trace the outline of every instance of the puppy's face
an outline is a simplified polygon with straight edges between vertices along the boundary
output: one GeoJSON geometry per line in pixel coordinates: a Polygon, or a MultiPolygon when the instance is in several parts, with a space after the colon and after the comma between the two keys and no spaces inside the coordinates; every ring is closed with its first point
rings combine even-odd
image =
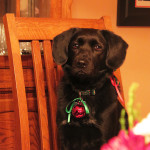
{"type": "Polygon", "coordinates": [[[71,70],[73,75],[76,76],[81,77],[85,76],[84,77],[92,76],[98,73],[98,71],[102,70],[106,67],[105,63],[106,55],[106,41],[102,34],[97,30],[89,29],[85,29],[76,33],[71,39],[69,43],[68,54],[68,59],[67,63],[71,66],[72,66],[71,70]]]}
{"type": "Polygon", "coordinates": [[[58,64],[62,65],[64,69],[66,65],[67,66],[70,66],[70,70],[71,75],[79,77],[90,77],[97,74],[97,73],[108,69],[113,71],[114,70],[121,66],[125,58],[128,45],[121,37],[117,35],[112,32],[105,30],[92,29],[78,28],[72,28],[55,37],[53,41],[53,55],[54,61],[58,64]]]}

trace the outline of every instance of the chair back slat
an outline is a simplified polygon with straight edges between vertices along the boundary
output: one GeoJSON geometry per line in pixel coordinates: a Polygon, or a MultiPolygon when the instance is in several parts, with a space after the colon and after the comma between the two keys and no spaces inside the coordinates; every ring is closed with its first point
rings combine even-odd
{"type": "Polygon", "coordinates": [[[40,134],[41,146],[41,150],[50,150],[50,147],[49,130],[47,110],[47,102],[45,90],[44,77],[44,73],[42,65],[42,60],[41,56],[40,47],[39,41],[33,41],[31,42],[32,50],[32,56],[34,69],[34,73],[36,88],[37,97],[38,111],[39,118],[40,134]]]}
{"type": "Polygon", "coordinates": [[[19,42],[16,36],[16,29],[15,18],[5,18],[4,20],[6,35],[8,52],[10,68],[11,72],[13,87],[12,85],[14,104],[14,109],[16,121],[16,126],[15,138],[16,136],[15,144],[16,150],[30,150],[30,143],[29,128],[28,123],[29,125],[28,117],[28,113],[26,96],[25,89],[24,79],[22,65],[20,53],[19,42]],[[7,27],[6,25],[7,23],[7,27]]]}
{"type": "Polygon", "coordinates": [[[57,150],[57,145],[58,147],[57,140],[57,128],[56,121],[54,116],[56,116],[56,112],[57,106],[56,108],[57,103],[56,98],[57,100],[56,95],[56,77],[54,71],[55,73],[55,68],[53,67],[55,67],[52,56],[52,49],[50,41],[43,41],[44,60],[45,62],[46,76],[48,89],[49,97],[50,117],[54,119],[51,119],[51,128],[53,139],[56,139],[53,142],[53,150],[57,150]]]}

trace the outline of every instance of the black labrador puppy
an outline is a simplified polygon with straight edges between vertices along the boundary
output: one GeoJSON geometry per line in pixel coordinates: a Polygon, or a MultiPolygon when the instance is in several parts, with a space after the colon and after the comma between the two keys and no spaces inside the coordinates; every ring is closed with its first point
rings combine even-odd
{"type": "Polygon", "coordinates": [[[122,106],[117,99],[117,95],[116,91],[114,87],[111,83],[110,78],[115,70],[120,67],[124,60],[126,55],[126,50],[128,46],[126,42],[119,36],[109,31],[105,30],[90,29],[76,28],[72,28],[55,37],[53,41],[53,55],[54,61],[58,64],[62,65],[64,71],[64,75],[60,83],[58,91],[57,120],[58,129],[59,133],[59,137],[61,144],[61,150],[99,150],[102,144],[108,141],[108,140],[119,133],[120,127],[119,119],[122,106]]]}

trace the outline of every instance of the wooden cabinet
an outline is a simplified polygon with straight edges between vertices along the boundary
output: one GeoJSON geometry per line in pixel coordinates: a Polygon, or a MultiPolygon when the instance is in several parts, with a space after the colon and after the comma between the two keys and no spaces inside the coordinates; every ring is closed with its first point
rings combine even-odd
{"type": "MultiPolygon", "coordinates": [[[[11,79],[9,67],[8,58],[7,56],[1,56],[0,59],[0,71],[1,75],[0,82],[0,150],[15,150],[14,145],[14,139],[15,134],[14,129],[15,125],[14,118],[13,106],[12,91],[11,79]]],[[[37,112],[37,106],[36,99],[35,86],[33,72],[33,67],[32,62],[31,55],[24,55],[22,57],[24,72],[26,89],[27,93],[28,106],[29,114],[30,129],[31,141],[31,148],[32,150],[36,150],[40,149],[39,140],[40,140],[39,133],[38,119],[37,112]]],[[[46,82],[45,85],[46,87],[46,82]]]]}
{"type": "MultiPolygon", "coordinates": [[[[15,150],[15,124],[14,111],[12,93],[12,83],[9,66],[8,57],[9,56],[0,56],[0,71],[1,75],[0,82],[0,150],[15,150]]],[[[31,145],[31,150],[40,150],[40,133],[38,119],[38,112],[36,96],[35,82],[34,81],[32,56],[30,55],[23,55],[22,57],[22,61],[23,71],[25,79],[26,92],[28,108],[29,118],[30,137],[31,145]]],[[[47,95],[47,85],[45,81],[45,85],[46,93],[47,95]]],[[[43,67],[44,65],[44,60],[43,62],[43,67]]]]}

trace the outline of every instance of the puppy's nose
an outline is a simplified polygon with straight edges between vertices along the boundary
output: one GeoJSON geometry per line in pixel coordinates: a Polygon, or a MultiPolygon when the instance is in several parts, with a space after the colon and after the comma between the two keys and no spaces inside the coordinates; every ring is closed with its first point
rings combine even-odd
{"type": "Polygon", "coordinates": [[[77,63],[77,67],[81,68],[85,68],[86,66],[86,64],[84,60],[79,60],[77,63]]]}

